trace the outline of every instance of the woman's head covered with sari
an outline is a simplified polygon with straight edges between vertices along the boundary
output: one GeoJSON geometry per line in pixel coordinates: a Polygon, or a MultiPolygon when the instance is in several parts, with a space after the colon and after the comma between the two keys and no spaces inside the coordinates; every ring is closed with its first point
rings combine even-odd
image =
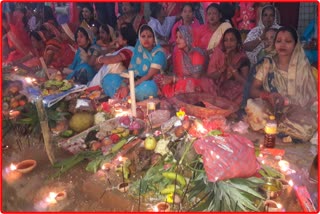
{"type": "MultiPolygon", "coordinates": [[[[193,42],[193,37],[192,30],[190,26],[182,25],[177,28],[177,33],[179,32],[187,47],[188,51],[182,51],[183,72],[183,73],[187,75],[194,74],[202,73],[204,68],[206,64],[206,59],[204,51],[202,49],[194,47],[193,42]]],[[[179,38],[177,35],[177,47],[181,50],[184,50],[184,48],[180,46],[179,38]]],[[[182,63],[178,61],[173,63],[175,64],[178,63],[182,63]]],[[[180,59],[179,58],[177,53],[176,59],[180,59]]],[[[174,67],[178,67],[180,66],[176,66],[174,67]]]]}
{"type": "Polygon", "coordinates": [[[182,25],[177,28],[177,32],[180,32],[189,50],[191,50],[193,45],[193,38],[192,31],[191,27],[190,27],[186,25],[182,25]]]}
{"type": "Polygon", "coordinates": [[[149,25],[145,24],[140,27],[138,35],[138,40],[136,44],[133,56],[130,63],[129,70],[134,70],[136,76],[143,76],[147,74],[148,72],[150,67],[153,67],[162,70],[164,69],[167,61],[162,59],[166,59],[165,54],[162,48],[157,42],[157,40],[155,34],[153,30],[149,25]],[[144,31],[148,31],[152,33],[153,40],[153,44],[148,44],[153,46],[151,50],[150,50],[144,47],[142,35],[144,31]]]}
{"type": "Polygon", "coordinates": [[[275,37],[275,44],[274,44],[278,57],[280,57],[280,55],[277,49],[278,49],[279,36],[283,33],[289,33],[294,41],[295,45],[290,59],[288,71],[288,84],[287,88],[289,97],[290,96],[300,100],[296,100],[303,106],[306,105],[310,100],[314,99],[314,102],[317,98],[317,89],[315,80],[312,74],[311,66],[305,54],[305,52],[299,40],[296,30],[291,27],[281,27],[278,31],[275,37]],[[289,81],[293,79],[296,81],[289,81]],[[297,96],[298,93],[301,96],[297,96]]]}
{"type": "Polygon", "coordinates": [[[274,6],[270,5],[267,5],[262,8],[262,11],[260,15],[261,16],[259,21],[258,26],[265,28],[277,28],[281,27],[278,25],[279,16],[278,18],[277,15],[276,9],[274,6]]]}

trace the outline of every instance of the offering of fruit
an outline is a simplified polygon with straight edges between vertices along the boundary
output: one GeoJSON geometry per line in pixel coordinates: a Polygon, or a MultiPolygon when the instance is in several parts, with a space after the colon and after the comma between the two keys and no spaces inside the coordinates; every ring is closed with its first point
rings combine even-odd
{"type": "Polygon", "coordinates": [[[156,148],[157,142],[157,141],[154,136],[148,136],[144,141],[144,146],[146,150],[154,150],[156,148]]]}

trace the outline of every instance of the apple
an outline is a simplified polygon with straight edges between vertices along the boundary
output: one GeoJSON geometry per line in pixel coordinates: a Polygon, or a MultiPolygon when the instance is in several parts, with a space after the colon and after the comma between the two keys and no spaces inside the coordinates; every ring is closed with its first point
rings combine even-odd
{"type": "Polygon", "coordinates": [[[157,142],[154,136],[148,136],[144,141],[144,146],[146,150],[154,150],[156,148],[157,142]]]}

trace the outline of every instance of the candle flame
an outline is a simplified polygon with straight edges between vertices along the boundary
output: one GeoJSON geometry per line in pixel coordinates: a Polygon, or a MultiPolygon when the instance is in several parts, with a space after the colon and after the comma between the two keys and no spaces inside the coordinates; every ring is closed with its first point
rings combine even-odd
{"type": "Polygon", "coordinates": [[[264,155],[260,153],[259,156],[260,157],[262,158],[263,156],[264,155]]]}
{"type": "Polygon", "coordinates": [[[288,180],[290,181],[288,182],[291,187],[294,185],[293,181],[292,180],[288,180]]]}
{"type": "Polygon", "coordinates": [[[118,159],[121,163],[123,159],[123,157],[121,156],[119,156],[118,159]]]}
{"type": "Polygon", "coordinates": [[[277,208],[281,209],[282,207],[283,206],[279,203],[275,204],[277,205],[277,208]]]}
{"type": "Polygon", "coordinates": [[[11,162],[10,169],[12,171],[13,171],[17,169],[16,165],[15,165],[12,163],[11,162]]]}
{"type": "Polygon", "coordinates": [[[263,164],[265,164],[265,161],[263,160],[260,162],[263,164]]]}

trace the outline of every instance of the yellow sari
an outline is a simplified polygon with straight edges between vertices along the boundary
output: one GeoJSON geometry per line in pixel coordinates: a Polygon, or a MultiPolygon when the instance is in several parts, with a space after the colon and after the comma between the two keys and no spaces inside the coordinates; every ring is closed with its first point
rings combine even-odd
{"type": "MultiPolygon", "coordinates": [[[[278,118],[278,132],[283,133],[292,137],[305,141],[309,141],[317,130],[317,100],[318,98],[316,82],[312,73],[312,69],[308,60],[305,55],[300,43],[298,42],[291,57],[289,64],[288,72],[282,71],[276,67],[275,59],[276,55],[272,57],[266,57],[262,63],[258,65],[256,69],[257,71],[255,78],[258,80],[262,81],[264,90],[270,92],[274,92],[272,88],[276,88],[277,92],[283,96],[288,98],[290,104],[282,109],[281,110],[282,114],[278,118]],[[273,74],[273,78],[270,78],[270,74],[273,74]]],[[[253,103],[261,103],[260,98],[254,100],[250,99],[248,101],[249,105],[247,105],[246,110],[248,117],[248,121],[251,126],[256,125],[255,121],[265,121],[267,114],[263,114],[257,115],[252,113],[253,103]]],[[[263,113],[272,112],[265,102],[263,113]]],[[[261,125],[260,128],[264,126],[261,125]]]]}

